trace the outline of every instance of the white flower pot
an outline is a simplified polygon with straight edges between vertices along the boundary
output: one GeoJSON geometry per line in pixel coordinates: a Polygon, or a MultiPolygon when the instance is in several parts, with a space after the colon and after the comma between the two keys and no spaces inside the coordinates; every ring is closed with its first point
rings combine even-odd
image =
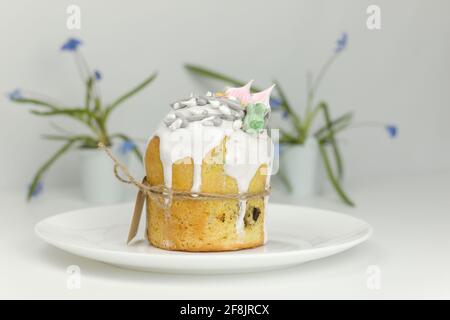
{"type": "MultiPolygon", "coordinates": [[[[81,192],[85,200],[93,204],[101,205],[117,203],[125,200],[126,186],[115,177],[113,170],[113,162],[104,151],[93,149],[80,149],[81,192]]],[[[128,165],[131,153],[123,154],[114,151],[115,154],[123,164],[128,165]]]]}
{"type": "Polygon", "coordinates": [[[299,198],[313,197],[321,194],[324,190],[326,182],[326,175],[318,144],[315,138],[310,138],[302,145],[288,145],[284,146],[281,155],[281,169],[286,176],[292,188],[292,197],[299,198]]]}

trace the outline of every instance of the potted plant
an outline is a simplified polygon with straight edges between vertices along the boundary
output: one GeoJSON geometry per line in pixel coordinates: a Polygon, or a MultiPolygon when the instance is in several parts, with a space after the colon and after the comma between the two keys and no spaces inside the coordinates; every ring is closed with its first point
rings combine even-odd
{"type": "Polygon", "coordinates": [[[32,105],[31,114],[43,117],[67,117],[80,123],[87,129],[87,133],[73,134],[60,127],[55,125],[60,134],[44,135],[45,139],[61,142],[62,144],[56,152],[44,163],[40,166],[33,178],[28,190],[27,199],[39,193],[43,188],[42,180],[44,175],[54,162],[67,152],[77,149],[81,151],[81,179],[82,191],[86,199],[96,203],[106,203],[120,201],[122,193],[120,184],[116,181],[111,173],[111,164],[105,155],[96,149],[100,142],[107,146],[111,146],[118,141],[122,142],[118,150],[124,162],[127,162],[128,154],[133,153],[142,162],[142,155],[137,146],[131,138],[123,133],[109,131],[108,122],[112,113],[129,98],[144,89],[155,79],[158,74],[154,73],[130,90],[110,102],[105,104],[100,94],[99,85],[102,75],[98,70],[92,70],[79,49],[82,43],[79,39],[70,38],[62,45],[61,50],[73,54],[85,88],[83,103],[75,106],[65,106],[47,98],[43,99],[35,94],[28,94],[19,89],[15,90],[8,95],[13,103],[32,105]]]}
{"type": "MultiPolygon", "coordinates": [[[[347,205],[354,206],[353,202],[342,186],[343,170],[343,164],[339,147],[336,137],[338,133],[352,125],[353,112],[348,112],[336,117],[332,117],[328,103],[315,99],[318,89],[324,77],[331,66],[345,49],[348,42],[348,35],[344,32],[337,41],[334,51],[330,57],[322,67],[316,78],[308,74],[307,81],[308,85],[305,106],[303,114],[293,108],[279,82],[275,80],[277,96],[271,99],[272,110],[281,112],[282,118],[288,121],[290,125],[288,129],[280,128],[280,141],[281,165],[278,174],[287,187],[289,191],[300,197],[316,195],[321,192],[326,176],[339,196],[347,205]]],[[[185,64],[187,70],[197,75],[225,82],[234,86],[244,86],[244,82],[215,71],[194,64],[185,64]]],[[[391,137],[395,137],[398,129],[392,125],[374,123],[378,126],[384,127],[391,137]]],[[[252,86],[253,91],[259,91],[262,89],[252,86]]]]}

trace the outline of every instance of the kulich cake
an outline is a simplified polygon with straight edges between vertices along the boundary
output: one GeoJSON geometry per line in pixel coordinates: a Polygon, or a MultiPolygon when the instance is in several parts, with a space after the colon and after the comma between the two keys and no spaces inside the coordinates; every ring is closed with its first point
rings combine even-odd
{"type": "Polygon", "coordinates": [[[159,200],[149,196],[147,200],[147,237],[151,244],[162,249],[188,251],[225,251],[256,247],[264,244],[267,239],[265,225],[267,211],[268,191],[273,158],[273,145],[267,127],[270,111],[270,94],[273,86],[262,92],[250,94],[251,82],[240,88],[230,88],[223,93],[208,93],[204,95],[194,95],[171,104],[171,110],[159,126],[149,141],[144,158],[147,184],[151,186],[163,186],[169,190],[195,195],[199,194],[219,195],[219,198],[211,198],[191,199],[163,196],[159,200]]]}

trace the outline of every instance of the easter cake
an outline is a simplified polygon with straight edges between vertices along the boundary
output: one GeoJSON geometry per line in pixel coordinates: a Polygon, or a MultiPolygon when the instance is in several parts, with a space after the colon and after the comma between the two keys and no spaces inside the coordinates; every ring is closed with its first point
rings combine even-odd
{"type": "Polygon", "coordinates": [[[204,95],[194,95],[171,104],[171,110],[161,123],[149,141],[144,158],[146,174],[146,183],[150,186],[160,186],[165,189],[160,198],[147,196],[147,228],[146,235],[151,244],[161,249],[187,251],[226,251],[257,247],[263,245],[267,240],[265,223],[267,212],[268,193],[273,159],[273,144],[267,128],[270,111],[270,94],[273,86],[261,92],[251,94],[251,82],[242,87],[228,89],[223,93],[208,93],[204,95]]]}

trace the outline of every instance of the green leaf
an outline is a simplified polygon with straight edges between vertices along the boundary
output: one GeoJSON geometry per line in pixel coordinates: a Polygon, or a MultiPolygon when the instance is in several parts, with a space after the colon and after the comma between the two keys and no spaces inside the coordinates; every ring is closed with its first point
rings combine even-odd
{"type": "Polygon", "coordinates": [[[32,104],[38,106],[46,107],[53,110],[55,109],[59,109],[59,107],[51,103],[37,99],[25,98],[20,98],[18,99],[13,99],[12,101],[16,103],[25,104],[32,104]]]}
{"type": "Polygon", "coordinates": [[[46,116],[63,115],[71,117],[86,124],[91,130],[97,134],[97,130],[90,120],[97,117],[89,110],[82,108],[64,108],[50,103],[45,101],[37,100],[39,99],[20,98],[12,100],[17,103],[28,104],[45,107],[49,109],[49,111],[30,110],[31,113],[40,116],[46,116]],[[88,116],[88,119],[87,119],[83,116],[88,116]]]}
{"type": "Polygon", "coordinates": [[[43,139],[59,141],[67,141],[72,139],[73,138],[69,136],[53,135],[42,135],[42,137],[43,139]]]}
{"type": "MultiPolygon", "coordinates": [[[[197,65],[189,64],[185,64],[185,68],[191,72],[192,72],[200,76],[201,76],[225,82],[233,85],[238,87],[246,85],[245,84],[245,83],[241,81],[223,74],[197,65]]],[[[258,89],[253,89],[256,90],[258,89]]]]}
{"type": "Polygon", "coordinates": [[[325,147],[321,141],[319,141],[319,148],[328,177],[334,188],[340,197],[344,202],[350,206],[354,206],[353,202],[347,195],[340,184],[339,179],[335,177],[325,147]]]}
{"type": "Polygon", "coordinates": [[[341,179],[343,175],[343,167],[342,160],[340,154],[340,153],[336,140],[335,141],[334,131],[332,127],[331,118],[328,106],[325,102],[322,102],[317,105],[316,110],[318,111],[322,111],[324,118],[327,130],[328,136],[327,134],[327,139],[331,145],[333,150],[334,156],[336,163],[338,174],[338,178],[341,179]]]}
{"type": "Polygon", "coordinates": [[[119,97],[114,101],[110,104],[108,106],[106,109],[105,114],[105,118],[107,118],[110,113],[119,105],[123,102],[143,89],[148,85],[157,77],[157,73],[155,72],[142,82],[135,87],[130,90],[126,93],[119,97]]]}
{"type": "Polygon", "coordinates": [[[90,111],[83,108],[66,108],[64,109],[58,109],[49,111],[45,111],[31,110],[30,111],[32,114],[40,116],[48,116],[61,115],[65,115],[73,117],[79,117],[83,115],[88,115],[94,117],[94,115],[90,111]]]}
{"type": "Polygon", "coordinates": [[[31,197],[43,175],[48,168],[61,156],[70,149],[71,146],[77,141],[76,139],[72,139],[67,142],[49,159],[39,168],[32,181],[32,183],[28,191],[27,198],[28,202],[31,198],[31,197]]]}
{"type": "Polygon", "coordinates": [[[293,110],[289,103],[286,95],[280,84],[277,80],[274,80],[275,88],[277,90],[278,94],[282,101],[281,107],[286,110],[287,113],[289,114],[290,118],[293,122],[298,134],[299,139],[300,138],[305,135],[302,128],[300,116],[293,110]]]}
{"type": "Polygon", "coordinates": [[[89,110],[91,101],[92,95],[92,90],[94,81],[93,77],[89,77],[89,78],[86,83],[86,88],[85,101],[84,105],[87,110],[88,108],[89,110]]]}
{"type": "Polygon", "coordinates": [[[43,135],[42,137],[47,140],[58,141],[64,141],[77,140],[82,142],[83,144],[81,147],[97,148],[98,142],[96,138],[86,135],[75,135],[71,136],[61,135],[43,135]]]}
{"type": "MultiPolygon", "coordinates": [[[[337,133],[349,127],[351,123],[344,123],[344,124],[333,127],[332,134],[335,137],[337,133]]],[[[330,131],[326,131],[325,133],[319,136],[316,136],[317,139],[322,140],[325,142],[329,143],[331,142],[330,135],[330,131]]]]}
{"type": "Polygon", "coordinates": [[[282,105],[285,109],[286,111],[291,112],[292,109],[286,95],[283,90],[280,83],[276,80],[273,80],[274,84],[275,84],[275,88],[278,93],[279,96],[282,101],[282,105]]]}
{"type": "Polygon", "coordinates": [[[281,134],[280,141],[279,141],[280,143],[293,144],[299,144],[299,140],[298,137],[296,137],[284,131],[283,129],[279,129],[281,134]]]}
{"type": "MultiPolygon", "coordinates": [[[[332,127],[334,133],[345,128],[350,124],[353,118],[353,112],[347,112],[339,117],[332,121],[331,122],[331,129],[332,127]]],[[[321,137],[329,131],[327,126],[325,125],[319,129],[315,132],[315,136],[319,138],[321,137]]]]}
{"type": "Polygon", "coordinates": [[[308,91],[307,96],[306,117],[312,112],[311,110],[314,100],[315,95],[323,79],[327,73],[329,69],[336,59],[338,55],[333,53],[330,57],[321,68],[319,72],[317,77],[313,80],[313,83],[309,87],[308,91]]]}
{"type": "Polygon", "coordinates": [[[101,102],[100,98],[96,97],[94,100],[94,113],[97,114],[98,114],[101,109],[101,102]]]}

